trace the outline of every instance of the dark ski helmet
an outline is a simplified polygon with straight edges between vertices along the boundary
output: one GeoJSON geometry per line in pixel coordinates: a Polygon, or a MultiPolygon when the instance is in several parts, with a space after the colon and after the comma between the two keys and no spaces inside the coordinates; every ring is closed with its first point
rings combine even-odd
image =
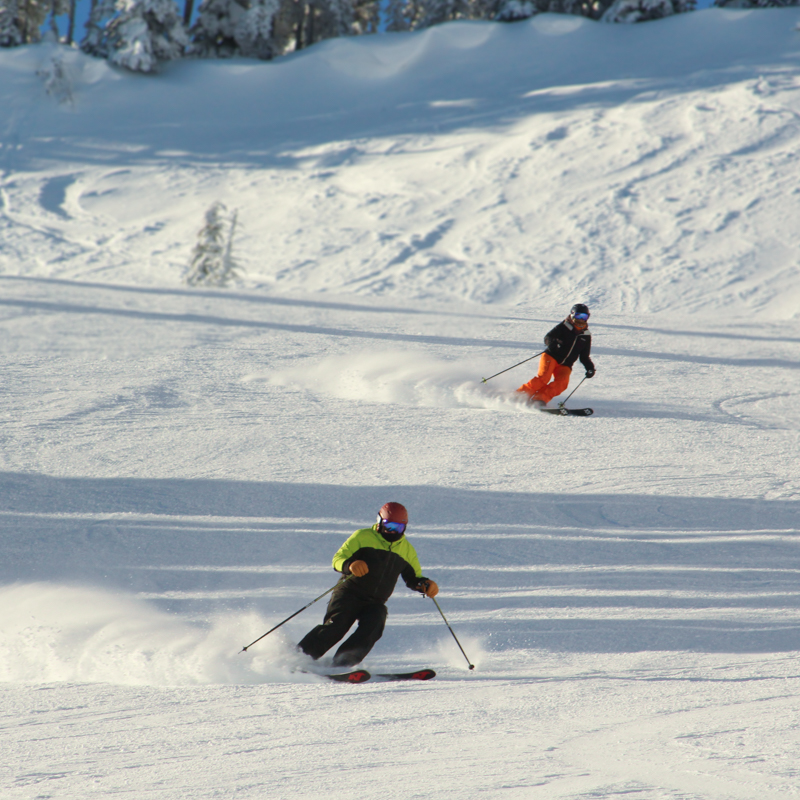
{"type": "Polygon", "coordinates": [[[579,303],[573,306],[570,311],[570,319],[578,319],[587,320],[590,315],[589,308],[585,304],[579,303]],[[580,317],[577,315],[585,315],[585,317],[580,317]]]}
{"type": "Polygon", "coordinates": [[[380,510],[377,519],[377,530],[387,541],[394,542],[403,537],[408,521],[408,513],[406,508],[402,504],[394,502],[390,502],[383,505],[380,510]]]}

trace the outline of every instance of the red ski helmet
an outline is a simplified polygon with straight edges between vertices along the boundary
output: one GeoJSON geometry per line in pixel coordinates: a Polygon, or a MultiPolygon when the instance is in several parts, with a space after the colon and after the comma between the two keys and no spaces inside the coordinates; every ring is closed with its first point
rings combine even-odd
{"type": "Polygon", "coordinates": [[[408,514],[407,510],[402,504],[395,502],[388,502],[380,508],[378,516],[378,522],[385,521],[408,524],[408,514]]]}

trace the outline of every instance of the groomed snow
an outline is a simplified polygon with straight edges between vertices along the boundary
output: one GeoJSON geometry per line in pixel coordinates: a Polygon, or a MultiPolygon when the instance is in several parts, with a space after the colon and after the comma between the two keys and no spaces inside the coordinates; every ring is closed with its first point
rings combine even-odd
{"type": "Polygon", "coordinates": [[[545,14],[519,24],[454,23],[413,34],[330,41],[277,62],[181,62],[154,78],[128,74],[64,48],[41,46],[0,50],[0,344],[4,369],[0,416],[0,797],[7,800],[115,798],[514,799],[779,800],[799,796],[800,514],[800,10],[714,10],[629,27],[545,14]],[[372,671],[431,665],[439,674],[432,683],[341,686],[298,672],[292,646],[323,615],[323,600],[244,654],[244,646],[334,584],[331,554],[388,499],[406,503],[424,572],[440,582],[440,603],[476,669],[471,672],[432,602],[398,587],[385,636],[365,662],[372,671]],[[582,384],[569,404],[595,408],[593,418],[550,418],[513,402],[513,389],[533,374],[536,359],[485,384],[483,378],[539,352],[542,337],[578,300],[591,305],[597,377],[582,384]],[[204,213],[216,200],[239,212],[234,251],[244,273],[230,288],[188,288],[183,281],[204,213]],[[41,75],[57,59],[66,67],[70,85],[48,96],[41,75]]]}

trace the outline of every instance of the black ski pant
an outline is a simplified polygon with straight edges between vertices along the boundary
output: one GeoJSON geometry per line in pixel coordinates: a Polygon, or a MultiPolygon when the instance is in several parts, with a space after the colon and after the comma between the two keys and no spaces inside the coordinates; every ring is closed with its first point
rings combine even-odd
{"type": "Polygon", "coordinates": [[[299,648],[314,659],[318,659],[343,638],[357,620],[358,625],[355,631],[338,649],[332,661],[335,667],[350,667],[362,661],[382,635],[384,629],[388,611],[384,604],[358,597],[346,591],[334,593],[328,605],[322,624],[315,627],[299,642],[299,648]]]}

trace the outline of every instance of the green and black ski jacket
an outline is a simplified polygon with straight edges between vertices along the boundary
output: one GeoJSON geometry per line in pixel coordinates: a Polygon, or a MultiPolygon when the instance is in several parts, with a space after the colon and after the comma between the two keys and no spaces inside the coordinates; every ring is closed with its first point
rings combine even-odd
{"type": "Polygon", "coordinates": [[[364,599],[379,603],[385,603],[394,591],[398,578],[402,576],[407,586],[419,592],[427,580],[421,573],[421,568],[416,551],[404,536],[397,542],[389,542],[378,532],[376,524],[372,527],[358,530],[351,535],[333,557],[332,564],[334,569],[346,576],[351,575],[347,581],[342,581],[337,587],[336,591],[346,591],[364,599]],[[369,569],[368,573],[362,577],[352,576],[349,570],[350,563],[359,560],[365,561],[369,569]]]}

